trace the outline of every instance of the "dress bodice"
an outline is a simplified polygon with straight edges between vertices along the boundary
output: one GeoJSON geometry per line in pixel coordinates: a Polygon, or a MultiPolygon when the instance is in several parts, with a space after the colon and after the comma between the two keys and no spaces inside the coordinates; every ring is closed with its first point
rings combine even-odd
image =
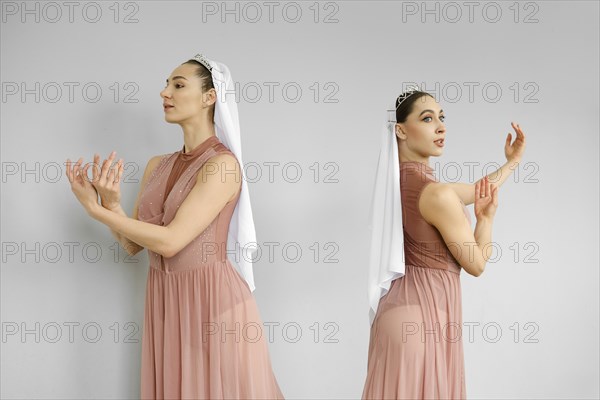
{"type": "MultiPolygon", "coordinates": [[[[197,174],[209,159],[219,154],[227,153],[235,156],[215,135],[203,142],[194,149],[186,153],[184,148],[177,152],[163,155],[157,166],[152,173],[142,191],[138,207],[138,217],[140,221],[166,226],[174,219],[178,209],[196,183],[197,174]]],[[[171,257],[165,257],[148,249],[150,261],[150,266],[168,272],[194,269],[202,265],[217,261],[224,261],[227,257],[227,237],[231,218],[240,195],[240,190],[236,197],[230,200],[205,230],[175,255],[171,257]]]]}
{"type": "MultiPolygon", "coordinates": [[[[400,182],[401,193],[405,260],[406,264],[422,267],[448,270],[460,274],[461,267],[450,251],[438,229],[426,221],[419,211],[418,204],[421,194],[426,185],[439,181],[435,178],[433,168],[420,162],[412,161],[400,162],[400,182]]],[[[462,207],[467,220],[471,223],[471,217],[463,202],[462,207]]]]}

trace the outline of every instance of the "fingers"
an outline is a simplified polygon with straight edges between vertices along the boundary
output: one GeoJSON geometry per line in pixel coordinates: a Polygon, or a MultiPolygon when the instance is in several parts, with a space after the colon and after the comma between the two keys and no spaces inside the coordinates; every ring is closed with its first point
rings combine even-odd
{"type": "Polygon", "coordinates": [[[525,141],[525,136],[521,128],[520,127],[519,125],[518,127],[518,136],[524,143],[525,141]]]}
{"type": "Polygon", "coordinates": [[[118,165],[118,167],[117,182],[115,183],[119,184],[120,182],[123,171],[123,159],[120,159],[118,165]]]}
{"type": "Polygon", "coordinates": [[[83,165],[83,168],[80,168],[80,177],[82,181],[82,185],[85,186],[87,185],[85,184],[90,184],[90,181],[88,175],[88,171],[89,167],[93,165],[92,163],[86,163],[84,167],[83,165]]]}
{"type": "MultiPolygon", "coordinates": [[[[109,182],[111,183],[115,183],[115,173],[111,167],[112,164],[116,155],[116,151],[112,151],[109,155],[109,157],[103,161],[102,166],[99,165],[99,155],[95,155],[94,160],[95,165],[100,168],[100,175],[99,180],[95,180],[98,178],[95,174],[94,176],[94,182],[100,182],[101,185],[104,185],[109,182]]],[[[114,167],[117,168],[117,166],[114,167]]]]}
{"type": "Polygon", "coordinates": [[[77,180],[80,174],[80,166],[83,160],[83,158],[79,158],[79,159],[76,163],[72,165],[71,159],[67,159],[66,166],[66,175],[68,179],[71,184],[76,180],[77,180]]]}
{"type": "Polygon", "coordinates": [[[89,184],[88,177],[88,168],[90,167],[90,163],[87,163],[82,169],[82,182],[85,187],[86,185],[86,181],[88,181],[87,183],[89,184]]]}
{"type": "Polygon", "coordinates": [[[524,139],[524,134],[519,124],[512,122],[511,123],[512,125],[515,130],[518,139],[524,139]]]}
{"type": "Polygon", "coordinates": [[[70,159],[67,159],[66,164],[66,175],[70,183],[72,183],[72,179],[70,170],[71,168],[71,163],[70,159]]]}
{"type": "Polygon", "coordinates": [[[87,181],[97,189],[96,184],[98,184],[100,178],[99,186],[104,186],[109,182],[118,187],[121,178],[123,173],[123,159],[119,159],[119,160],[112,169],[110,167],[116,155],[116,151],[112,151],[107,159],[103,163],[99,173],[96,168],[99,164],[100,156],[94,152],[93,163],[88,163],[82,168],[83,159],[81,156],[76,163],[72,164],[70,159],[66,159],[66,169],[65,174],[71,185],[75,182],[85,186],[87,181]],[[92,180],[90,181],[88,174],[88,170],[91,165],[92,168],[92,180]]]}
{"type": "Polygon", "coordinates": [[[485,176],[478,182],[480,183],[479,194],[477,197],[478,198],[482,198],[486,196],[486,190],[487,180],[487,176],[485,176]]]}
{"type": "Polygon", "coordinates": [[[73,172],[73,179],[76,180],[79,178],[80,172],[80,167],[83,160],[83,159],[84,158],[80,157],[73,167],[72,174],[73,172]]]}
{"type": "Polygon", "coordinates": [[[107,182],[109,182],[113,184],[114,185],[118,185],[119,183],[122,171],[123,170],[122,165],[123,163],[121,158],[114,166],[115,167],[111,168],[109,173],[107,177],[107,182]]]}
{"type": "Polygon", "coordinates": [[[107,182],[114,183],[115,183],[115,168],[111,168],[107,176],[107,182]]]}
{"type": "Polygon", "coordinates": [[[475,186],[475,197],[476,199],[486,197],[490,195],[490,185],[489,180],[487,176],[484,176],[483,178],[478,181],[477,182],[475,186]]]}
{"type": "Polygon", "coordinates": [[[110,171],[108,177],[108,181],[117,186],[119,184],[123,168],[122,166],[123,162],[121,158],[110,171]]]}
{"type": "Polygon", "coordinates": [[[498,204],[498,187],[496,186],[493,187],[492,196],[492,201],[495,206],[499,205],[498,204]]]}
{"type": "Polygon", "coordinates": [[[94,155],[93,164],[94,162],[94,167],[92,171],[92,182],[95,183],[97,182],[98,175],[98,171],[100,158],[98,154],[96,152],[94,155]]]}
{"type": "Polygon", "coordinates": [[[108,179],[108,171],[117,152],[113,151],[109,154],[109,156],[104,162],[102,166],[101,178],[104,179],[108,179]]]}
{"type": "Polygon", "coordinates": [[[517,137],[519,136],[519,129],[518,124],[517,124],[513,122],[511,124],[515,132],[517,137]]]}
{"type": "Polygon", "coordinates": [[[66,169],[65,174],[71,184],[76,180],[83,179],[83,175],[88,180],[87,172],[89,167],[92,166],[92,178],[91,183],[93,184],[97,183],[99,178],[108,180],[112,183],[117,183],[119,182],[123,172],[123,159],[120,159],[113,169],[110,167],[116,155],[116,151],[112,151],[110,154],[108,159],[104,160],[100,168],[100,154],[94,153],[93,161],[92,165],[88,164],[83,168],[81,167],[83,160],[82,156],[74,165],[71,160],[67,158],[66,165],[66,169]]]}
{"type": "Polygon", "coordinates": [[[488,177],[486,175],[485,179],[485,183],[484,196],[482,197],[486,197],[489,196],[490,192],[490,185],[488,177]]]}

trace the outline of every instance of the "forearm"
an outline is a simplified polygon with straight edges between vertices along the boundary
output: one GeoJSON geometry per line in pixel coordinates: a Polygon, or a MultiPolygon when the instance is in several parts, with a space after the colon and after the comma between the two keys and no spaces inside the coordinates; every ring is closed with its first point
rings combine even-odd
{"type": "MultiPolygon", "coordinates": [[[[136,254],[144,248],[131,240],[124,235],[115,230],[109,226],[110,231],[120,244],[126,250],[128,254],[132,255],[136,254]]],[[[116,207],[104,207],[109,210],[125,217],[128,217],[123,209],[120,204],[116,207]]]]}
{"type": "Polygon", "coordinates": [[[481,255],[484,261],[480,268],[480,271],[483,272],[485,268],[485,265],[491,256],[493,246],[491,246],[491,242],[493,219],[489,218],[478,218],[474,232],[474,236],[481,255]]]}
{"type": "Polygon", "coordinates": [[[144,222],[131,218],[127,217],[125,213],[119,213],[106,209],[99,204],[97,204],[87,211],[91,217],[106,225],[113,231],[141,246],[164,256],[168,253],[168,241],[169,235],[168,228],[166,227],[144,222]]]}
{"type": "MultiPolygon", "coordinates": [[[[503,184],[511,173],[518,167],[520,160],[516,159],[506,163],[497,170],[487,175],[489,182],[499,187],[503,184]]],[[[449,183],[448,185],[454,189],[465,205],[473,204],[475,200],[475,183],[470,184],[458,183],[449,183]]]]}
{"type": "Polygon", "coordinates": [[[506,180],[513,171],[519,166],[520,160],[511,160],[513,161],[508,161],[497,170],[487,175],[488,181],[496,186],[500,187],[506,180]]]}

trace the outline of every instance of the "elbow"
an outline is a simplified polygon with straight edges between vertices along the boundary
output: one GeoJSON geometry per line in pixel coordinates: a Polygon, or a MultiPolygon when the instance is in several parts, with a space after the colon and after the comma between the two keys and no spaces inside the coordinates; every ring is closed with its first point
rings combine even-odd
{"type": "Polygon", "coordinates": [[[186,247],[189,243],[184,242],[185,239],[170,233],[172,231],[167,231],[158,251],[155,251],[160,254],[166,258],[170,258],[175,256],[186,247]]]}
{"type": "Polygon", "coordinates": [[[168,258],[174,257],[175,255],[179,253],[180,249],[171,242],[173,241],[171,241],[164,243],[161,247],[161,248],[157,253],[161,254],[163,257],[168,258]]]}
{"type": "Polygon", "coordinates": [[[157,253],[166,258],[172,257],[180,251],[176,247],[174,243],[173,236],[169,230],[167,225],[165,232],[167,233],[163,233],[163,237],[159,238],[161,239],[155,251],[153,252],[157,253]]]}
{"type": "Polygon", "coordinates": [[[485,269],[485,263],[481,264],[483,265],[477,267],[474,276],[477,277],[478,277],[482,275],[485,269]]]}
{"type": "Polygon", "coordinates": [[[483,273],[485,265],[469,264],[471,265],[466,266],[462,266],[465,271],[472,276],[477,277],[478,277],[483,273]]]}
{"type": "Polygon", "coordinates": [[[164,245],[161,250],[157,251],[157,253],[158,253],[164,257],[167,258],[173,257],[178,252],[173,249],[174,248],[167,246],[169,245],[164,245]]]}

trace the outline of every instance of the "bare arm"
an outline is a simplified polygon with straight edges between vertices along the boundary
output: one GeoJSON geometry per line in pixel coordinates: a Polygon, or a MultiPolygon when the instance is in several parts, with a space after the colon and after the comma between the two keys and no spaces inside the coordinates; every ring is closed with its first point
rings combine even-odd
{"type": "Polygon", "coordinates": [[[482,249],[491,243],[492,220],[487,218],[479,218],[473,234],[468,220],[463,211],[458,194],[446,184],[431,183],[424,187],[419,202],[419,209],[424,219],[437,228],[453,256],[466,272],[477,277],[484,271],[486,262],[490,257],[491,247],[487,247],[489,251],[484,254],[482,249]]]}
{"type": "MultiPolygon", "coordinates": [[[[129,255],[134,255],[143,250],[143,247],[132,241],[117,231],[109,227],[113,235],[121,245],[125,249],[129,255]]],[[[127,217],[127,215],[122,208],[120,204],[115,208],[109,208],[109,210],[118,214],[122,216],[127,217]]]]}
{"type": "MultiPolygon", "coordinates": [[[[195,185],[179,208],[172,222],[166,226],[143,222],[106,209],[98,205],[89,212],[91,216],[134,243],[166,257],[172,257],[199,235],[207,227],[230,200],[234,198],[241,186],[241,172],[236,159],[229,154],[215,156],[201,168],[198,173],[195,185]],[[235,169],[236,173],[231,172],[235,169]]],[[[137,218],[137,209],[134,213],[137,218]]]]}
{"type": "MultiPolygon", "coordinates": [[[[151,158],[148,162],[146,167],[134,206],[132,219],[138,220],[138,209],[140,196],[149,178],[154,170],[158,165],[163,156],[159,155],[151,158]]],[[[126,251],[129,255],[134,255],[144,249],[144,247],[131,240],[124,235],[109,226],[112,234],[126,251]]],[[[116,207],[104,207],[117,214],[127,218],[127,215],[119,203],[116,207]]]]}
{"type": "Polygon", "coordinates": [[[241,170],[238,162],[232,155],[222,154],[213,157],[201,168],[197,175],[195,185],[179,208],[174,218],[167,227],[169,242],[167,246],[168,257],[175,255],[205,230],[221,211],[237,194],[241,188],[241,170]]]}
{"type": "MultiPolygon", "coordinates": [[[[489,182],[499,187],[503,184],[511,173],[518,167],[520,160],[516,160],[512,161],[508,161],[497,170],[487,175],[489,182]]],[[[446,186],[452,188],[465,205],[473,204],[475,200],[475,183],[468,184],[464,183],[445,183],[446,186]]]]}

